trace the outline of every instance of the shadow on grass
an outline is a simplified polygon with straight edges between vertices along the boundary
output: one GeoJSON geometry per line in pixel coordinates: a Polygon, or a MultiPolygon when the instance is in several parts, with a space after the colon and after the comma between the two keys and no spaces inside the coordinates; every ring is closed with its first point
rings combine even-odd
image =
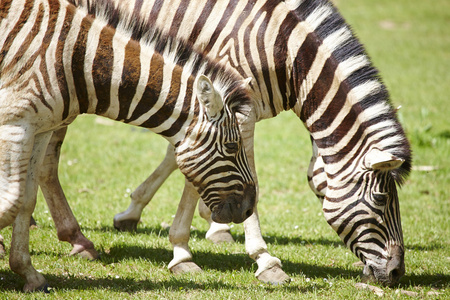
{"type": "Polygon", "coordinates": [[[450,274],[422,274],[418,275],[414,274],[407,274],[401,278],[399,286],[406,289],[411,286],[416,287],[429,287],[441,289],[442,288],[450,288],[450,274]]]}
{"type": "MultiPolygon", "coordinates": [[[[196,282],[189,278],[172,275],[169,279],[154,281],[149,273],[148,279],[142,280],[137,280],[130,277],[126,278],[116,278],[111,276],[94,278],[90,277],[79,277],[47,274],[43,273],[50,288],[50,292],[53,290],[59,291],[84,290],[97,290],[102,289],[129,293],[145,291],[159,290],[167,292],[187,292],[196,290],[200,291],[209,290],[222,290],[234,291],[243,289],[240,284],[233,284],[227,283],[217,278],[203,282],[196,282]]],[[[299,287],[298,285],[288,285],[280,286],[266,285],[262,286],[260,282],[253,282],[254,287],[270,291],[282,290],[289,293],[307,293],[315,291],[318,289],[326,289],[330,287],[326,284],[316,284],[299,287]]],[[[0,271],[1,278],[7,278],[6,280],[2,279],[0,283],[0,292],[21,292],[24,282],[18,275],[10,271],[0,271]]]]}
{"type": "MultiPolygon", "coordinates": [[[[68,276],[61,276],[43,273],[51,289],[62,290],[88,290],[105,289],[126,292],[148,291],[153,290],[179,291],[182,289],[188,290],[201,289],[236,289],[233,286],[219,281],[204,283],[196,283],[191,280],[179,278],[174,276],[167,280],[157,281],[153,281],[150,273],[147,280],[136,280],[132,278],[99,277],[96,278],[68,276]]],[[[0,277],[9,279],[0,281],[0,291],[14,291],[21,292],[24,282],[16,273],[10,272],[0,272],[0,277]]]]}
{"type": "MultiPolygon", "coordinates": [[[[134,293],[134,292],[158,290],[170,292],[177,292],[181,291],[185,292],[197,290],[201,291],[206,290],[229,290],[227,291],[239,290],[243,287],[239,284],[232,284],[225,282],[218,277],[204,282],[201,282],[192,280],[193,275],[189,278],[174,275],[167,279],[163,280],[152,280],[150,273],[147,280],[137,280],[131,277],[121,278],[117,278],[112,276],[98,277],[87,277],[44,274],[51,289],[62,291],[79,290],[95,290],[104,289],[122,292],[134,293]]],[[[286,262],[283,267],[287,272],[291,276],[301,271],[305,277],[314,279],[318,278],[355,279],[357,280],[359,273],[336,267],[317,266],[306,264],[299,264],[286,262]],[[292,269],[298,270],[291,275],[292,269]]],[[[426,275],[417,275],[405,276],[401,279],[401,283],[391,289],[403,288],[408,289],[416,287],[449,288],[450,275],[439,274],[435,275],[428,274],[426,275]]],[[[261,283],[255,280],[252,284],[257,288],[262,288],[266,291],[273,291],[282,289],[286,292],[298,292],[302,293],[317,292],[318,289],[327,289],[330,287],[326,283],[322,283],[315,281],[314,285],[304,283],[300,286],[296,284],[281,286],[261,285],[261,283]]],[[[18,275],[9,270],[7,271],[0,271],[0,292],[21,292],[24,282],[18,275]]],[[[227,265],[233,264],[234,268],[243,267],[242,259],[236,260],[236,256],[220,255],[215,255],[215,258],[225,260],[227,265]]],[[[205,264],[205,270],[211,269],[220,270],[227,269],[214,264],[205,264]]]]}
{"type": "MultiPolygon", "coordinates": [[[[330,246],[336,248],[345,245],[339,240],[334,240],[318,237],[313,239],[302,237],[287,237],[283,235],[277,235],[272,233],[268,237],[267,235],[263,237],[266,243],[280,245],[296,244],[301,245],[306,245],[304,244],[330,246]]],[[[139,235],[137,234],[151,235],[161,237],[169,237],[169,229],[158,226],[138,226],[137,230],[132,232],[127,233],[139,235]]],[[[444,248],[445,246],[439,243],[428,243],[427,245],[405,244],[405,249],[421,251],[431,251],[444,248]]],[[[90,231],[103,233],[107,232],[118,233],[120,232],[112,226],[102,226],[96,227],[82,226],[82,232],[90,231]]],[[[205,238],[206,234],[206,231],[196,229],[191,231],[191,237],[201,238],[205,238]]],[[[245,243],[245,237],[242,233],[238,235],[232,235],[236,242],[243,244],[245,243]]],[[[51,229],[55,228],[43,225],[42,228],[51,229]]]]}
{"type": "MultiPolygon", "coordinates": [[[[266,243],[270,244],[283,245],[296,244],[300,246],[304,246],[305,244],[312,245],[319,245],[333,247],[335,248],[340,247],[344,247],[344,245],[341,241],[328,239],[319,237],[314,239],[302,237],[288,237],[281,235],[272,235],[268,236],[263,237],[266,243]]],[[[237,242],[241,243],[245,243],[245,235],[240,235],[238,236],[233,236],[237,242]]]]}
{"type": "MultiPolygon", "coordinates": [[[[328,246],[336,248],[346,246],[337,238],[335,240],[319,237],[315,238],[295,237],[289,237],[282,235],[278,235],[272,233],[263,237],[266,243],[280,245],[297,244],[301,246],[306,244],[328,246]]],[[[158,226],[138,226],[137,230],[129,234],[143,234],[161,237],[169,237],[169,229],[158,226]]],[[[408,244],[404,245],[406,249],[421,251],[431,251],[444,248],[443,244],[433,242],[426,245],[408,244]]],[[[107,232],[120,232],[112,226],[105,226],[92,228],[83,226],[82,231],[107,232]]],[[[201,238],[205,238],[207,231],[195,229],[196,230],[191,230],[191,237],[201,238]]],[[[237,243],[245,244],[245,236],[242,234],[234,234],[233,237],[237,243]]]]}
{"type": "MultiPolygon", "coordinates": [[[[281,235],[272,235],[268,236],[263,237],[266,243],[281,245],[296,244],[300,245],[311,244],[315,244],[334,247],[344,246],[342,242],[338,240],[332,240],[318,237],[314,239],[310,239],[303,237],[289,237],[281,235]]],[[[140,234],[156,236],[161,237],[169,237],[169,229],[158,226],[146,226],[144,227],[138,227],[136,231],[125,233],[136,235],[140,234]]],[[[95,227],[95,228],[83,226],[82,231],[84,232],[88,231],[99,232],[103,233],[106,232],[114,232],[119,233],[120,231],[116,230],[114,227],[110,226],[95,227]]],[[[191,237],[202,238],[204,239],[206,235],[206,231],[196,229],[191,231],[191,237]]],[[[245,243],[245,237],[242,233],[238,235],[232,235],[236,242],[243,244],[245,243]]]]}
{"type": "MultiPolygon", "coordinates": [[[[193,281],[189,278],[174,275],[164,280],[152,280],[150,273],[147,280],[137,280],[131,277],[123,278],[116,278],[110,275],[103,277],[95,277],[43,274],[51,287],[57,290],[82,290],[105,289],[127,292],[132,292],[156,290],[172,291],[205,290],[227,290],[234,291],[242,286],[230,284],[221,280],[220,276],[204,282],[193,281]]],[[[145,260],[164,269],[172,257],[172,251],[164,248],[155,248],[139,245],[130,245],[123,243],[110,248],[107,253],[102,253],[99,260],[91,262],[105,265],[124,261],[137,260],[145,260]]],[[[256,265],[246,254],[214,253],[206,251],[195,251],[194,255],[195,259],[205,271],[230,272],[234,270],[248,270],[252,272],[256,272],[256,265]]],[[[357,280],[361,272],[353,269],[344,268],[337,266],[332,266],[284,261],[283,269],[289,276],[302,276],[313,279],[328,278],[334,278],[338,280],[357,280]]],[[[449,288],[450,274],[406,274],[395,288],[425,287],[440,288],[449,288]]],[[[1,270],[0,275],[0,291],[21,291],[24,281],[14,272],[1,270]]],[[[328,288],[327,284],[312,286],[308,284],[300,287],[297,283],[282,287],[264,286],[265,290],[281,288],[287,292],[310,292],[314,290],[328,288]]],[[[36,251],[32,255],[54,255],[54,252],[36,251]]],[[[261,286],[255,278],[254,286],[261,286]]]]}

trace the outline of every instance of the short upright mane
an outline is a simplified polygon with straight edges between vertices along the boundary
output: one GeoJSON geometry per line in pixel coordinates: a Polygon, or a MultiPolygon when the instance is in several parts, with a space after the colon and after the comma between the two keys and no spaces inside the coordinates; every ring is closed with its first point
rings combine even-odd
{"type": "Polygon", "coordinates": [[[344,82],[350,90],[356,89],[364,84],[371,82],[376,82],[377,87],[373,89],[370,93],[362,93],[362,97],[356,93],[357,98],[356,103],[363,111],[370,107],[381,107],[376,112],[375,121],[392,120],[396,130],[396,134],[401,137],[399,142],[392,145],[385,149],[405,161],[401,168],[392,172],[393,175],[398,184],[401,184],[409,173],[411,168],[411,152],[410,147],[390,101],[388,92],[380,77],[378,70],[371,63],[369,57],[349,26],[331,2],[326,0],[295,0],[288,3],[298,21],[310,21],[319,23],[317,19],[323,19],[314,31],[317,40],[323,41],[339,30],[345,29],[351,36],[333,50],[332,57],[337,64],[345,62],[352,58],[362,58],[367,59],[368,63],[362,67],[349,73],[344,82]]]}
{"type": "Polygon", "coordinates": [[[164,33],[138,14],[122,10],[115,6],[114,2],[110,0],[67,0],[68,2],[81,9],[87,10],[88,13],[94,17],[105,21],[108,25],[129,35],[132,39],[136,40],[162,54],[166,54],[164,58],[184,68],[187,68],[191,75],[195,77],[201,74],[208,76],[214,83],[216,87],[224,95],[224,101],[233,111],[243,113],[248,112],[250,100],[248,92],[242,85],[242,78],[228,70],[222,65],[208,58],[201,53],[196,51],[187,43],[169,35],[164,33]]]}

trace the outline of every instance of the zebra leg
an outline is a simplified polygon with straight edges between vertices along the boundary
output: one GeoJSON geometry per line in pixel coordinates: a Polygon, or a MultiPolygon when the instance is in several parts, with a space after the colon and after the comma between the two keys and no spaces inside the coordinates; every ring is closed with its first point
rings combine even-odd
{"type": "Polygon", "coordinates": [[[93,243],[82,234],[80,227],[69,206],[59,180],[58,173],[58,166],[60,155],[60,150],[67,131],[67,126],[54,132],[48,145],[42,166],[39,171],[38,182],[40,186],[56,227],[58,238],[61,241],[69,242],[73,247],[69,255],[74,255],[78,254],[82,257],[89,259],[96,259],[98,255],[93,243]]]}
{"type": "Polygon", "coordinates": [[[19,212],[24,200],[24,194],[28,163],[33,149],[33,139],[30,128],[25,128],[19,125],[4,125],[0,127],[0,229],[12,224],[19,212]]]}
{"type": "Polygon", "coordinates": [[[167,149],[165,158],[158,167],[131,195],[131,203],[126,211],[116,214],[114,218],[114,227],[121,231],[132,231],[136,230],[143,209],[151,200],[155,193],[172,172],[178,168],[175,158],[173,146],[169,144],[167,149]]]}
{"type": "MultiPolygon", "coordinates": [[[[253,213],[251,216],[244,221],[245,239],[245,245],[246,251],[251,258],[255,260],[258,265],[258,268],[255,275],[259,281],[276,285],[290,282],[290,278],[282,269],[281,261],[277,258],[270,255],[267,250],[267,246],[262,236],[257,208],[259,190],[257,187],[257,195],[253,213]]],[[[242,136],[249,164],[252,170],[256,185],[258,188],[256,171],[254,159],[254,137],[255,121],[256,119],[254,115],[249,115],[247,118],[239,122],[242,136]]]]}
{"type": "Polygon", "coordinates": [[[190,235],[190,229],[196,206],[199,196],[192,184],[185,180],[185,187],[173,222],[169,232],[169,239],[173,247],[173,253],[174,257],[168,266],[171,271],[176,274],[199,271],[202,269],[192,262],[192,255],[189,249],[188,243],[190,235]]]}
{"type": "Polygon", "coordinates": [[[47,284],[43,275],[36,271],[32,265],[29,250],[29,235],[30,219],[35,207],[38,184],[37,183],[37,175],[38,169],[42,163],[45,151],[51,136],[51,132],[37,134],[34,141],[34,146],[31,157],[29,161],[26,180],[25,184],[24,201],[14,222],[13,229],[9,262],[11,269],[25,279],[25,284],[23,290],[27,292],[42,290],[47,292],[47,284]]]}
{"type": "Polygon", "coordinates": [[[230,226],[227,224],[222,224],[214,222],[211,217],[211,212],[209,208],[205,205],[201,198],[198,205],[198,209],[200,216],[208,222],[210,226],[206,234],[206,238],[216,244],[224,242],[234,242],[233,238],[230,231],[230,226]]]}

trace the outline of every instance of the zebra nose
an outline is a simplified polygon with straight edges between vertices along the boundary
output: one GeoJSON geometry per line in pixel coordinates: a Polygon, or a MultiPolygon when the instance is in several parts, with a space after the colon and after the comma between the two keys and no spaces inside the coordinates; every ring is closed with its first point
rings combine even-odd
{"type": "Polygon", "coordinates": [[[394,255],[390,260],[387,265],[387,267],[386,271],[389,277],[390,285],[393,285],[399,282],[400,278],[405,274],[405,268],[403,256],[398,255],[394,255]]]}
{"type": "Polygon", "coordinates": [[[212,208],[212,214],[211,216],[213,220],[218,223],[227,223],[232,222],[237,223],[241,223],[253,214],[253,208],[255,204],[256,200],[256,189],[254,185],[246,185],[243,189],[243,193],[241,194],[232,193],[231,195],[226,195],[224,199],[223,198],[221,203],[212,208]]]}
{"type": "Polygon", "coordinates": [[[395,248],[391,250],[391,257],[387,264],[386,268],[386,272],[389,278],[390,285],[392,285],[396,284],[405,273],[404,254],[403,250],[400,247],[396,246],[395,248]]]}

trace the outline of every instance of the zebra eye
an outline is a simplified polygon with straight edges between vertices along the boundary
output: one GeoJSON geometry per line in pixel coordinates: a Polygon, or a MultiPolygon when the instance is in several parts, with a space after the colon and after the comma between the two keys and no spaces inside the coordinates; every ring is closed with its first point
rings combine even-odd
{"type": "Polygon", "coordinates": [[[374,203],[378,206],[382,206],[386,205],[386,204],[388,197],[388,193],[373,193],[373,199],[374,203]]]}
{"type": "Polygon", "coordinates": [[[230,143],[225,143],[225,146],[228,152],[232,153],[236,153],[239,149],[239,147],[238,143],[232,142],[228,142],[230,143]]]}

